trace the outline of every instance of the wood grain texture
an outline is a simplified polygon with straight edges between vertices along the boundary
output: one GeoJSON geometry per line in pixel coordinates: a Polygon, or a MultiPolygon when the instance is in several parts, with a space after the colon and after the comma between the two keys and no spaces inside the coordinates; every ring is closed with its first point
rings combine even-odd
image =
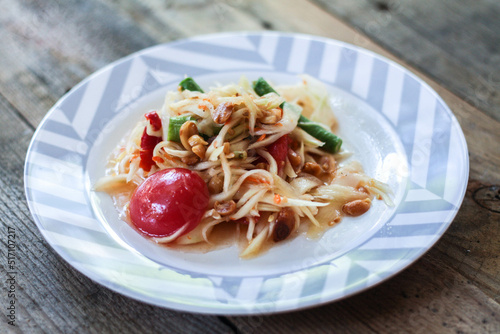
{"type": "Polygon", "coordinates": [[[432,0],[428,1],[410,0],[355,0],[351,1],[333,0],[313,0],[323,8],[341,18],[401,59],[409,63],[428,76],[495,119],[500,121],[500,19],[500,2],[492,0],[469,1],[461,0],[432,0]]]}
{"type": "Polygon", "coordinates": [[[314,309],[271,316],[235,317],[230,318],[243,333],[260,333],[264,328],[266,333],[296,333],[304,334],[312,332],[319,333],[440,333],[495,333],[500,331],[500,305],[485,298],[484,294],[471,283],[436,259],[436,255],[431,252],[415,264],[396,277],[368,291],[342,301],[314,309]]]}
{"type": "Polygon", "coordinates": [[[1,0],[0,5],[0,20],[2,28],[0,52],[2,59],[0,78],[2,84],[0,93],[35,127],[49,108],[68,90],[96,70],[121,57],[157,43],[156,41],[143,32],[130,21],[118,15],[105,5],[94,1],[62,1],[30,2],[1,0]]]}
{"type": "MultiPolygon", "coordinates": [[[[53,1],[0,1],[0,157],[0,212],[1,236],[5,235],[6,226],[15,226],[19,241],[18,314],[19,333],[131,333],[148,332],[189,333],[277,333],[294,331],[298,333],[328,333],[333,330],[350,333],[448,332],[452,333],[499,332],[500,273],[500,218],[499,214],[480,206],[474,196],[478,189],[500,183],[500,144],[500,124],[495,111],[489,112],[446,83],[448,72],[443,70],[434,72],[432,62],[415,63],[410,57],[414,51],[398,51],[399,39],[382,43],[385,48],[373,43],[364,33],[348,26],[319,6],[304,0],[274,1],[270,0],[248,1],[239,0],[141,1],[125,0],[53,1]],[[124,297],[94,283],[65,263],[44,240],[35,226],[25,202],[22,178],[24,159],[31,136],[48,109],[69,89],[96,70],[113,61],[148,46],[190,36],[213,32],[270,29],[312,34],[338,39],[370,49],[394,60],[416,72],[423,71],[429,76],[420,74],[444,99],[456,115],[466,135],[470,154],[470,181],[464,203],[451,227],[435,247],[419,261],[399,275],[375,288],[340,302],[308,310],[279,315],[231,318],[195,315],[153,307],[124,297]],[[418,69],[411,67],[407,62],[418,65],[418,69]],[[444,89],[440,83],[453,90],[444,89]]],[[[347,12],[362,2],[355,0],[338,5],[347,12]]],[[[473,82],[468,75],[456,77],[457,85],[467,85],[473,82]]],[[[5,305],[6,292],[2,285],[0,304],[5,305]]],[[[495,40],[496,36],[481,33],[484,39],[495,40]]],[[[6,259],[2,255],[0,266],[4,273],[6,259]]],[[[0,322],[0,333],[11,331],[0,322]]],[[[498,101],[489,99],[494,108],[500,108],[498,101]]],[[[397,26],[392,28],[406,32],[405,28],[397,26]]]]}

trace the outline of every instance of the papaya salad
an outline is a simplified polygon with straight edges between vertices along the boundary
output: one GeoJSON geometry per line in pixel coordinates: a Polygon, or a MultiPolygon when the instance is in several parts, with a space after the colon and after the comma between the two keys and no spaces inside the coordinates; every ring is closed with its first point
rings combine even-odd
{"type": "Polygon", "coordinates": [[[109,157],[106,175],[95,184],[94,189],[112,195],[123,219],[143,235],[157,243],[170,246],[200,244],[217,246],[217,231],[231,229],[237,236],[242,258],[252,257],[275,245],[306,231],[322,231],[340,222],[343,216],[359,216],[368,211],[374,199],[382,199],[391,206],[388,186],[366,175],[358,162],[341,163],[348,153],[342,150],[342,140],[333,133],[338,124],[330,106],[328,92],[320,82],[310,76],[303,76],[299,84],[273,88],[263,77],[251,82],[244,76],[237,84],[216,86],[206,93],[190,76],[181,81],[176,91],[168,91],[162,109],[148,112],[119,144],[109,157]]]}

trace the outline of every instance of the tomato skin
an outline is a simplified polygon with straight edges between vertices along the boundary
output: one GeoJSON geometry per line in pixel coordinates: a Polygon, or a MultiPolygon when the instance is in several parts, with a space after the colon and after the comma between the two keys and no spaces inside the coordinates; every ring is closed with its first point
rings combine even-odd
{"type": "Polygon", "coordinates": [[[286,134],[281,137],[277,140],[268,146],[267,145],[267,150],[273,157],[276,161],[278,166],[278,172],[281,172],[283,170],[288,153],[289,146],[290,142],[289,136],[286,134]]]}
{"type": "Polygon", "coordinates": [[[209,194],[207,185],[197,173],[183,168],[172,168],[158,171],[147,178],[133,193],[129,207],[130,218],[135,227],[145,234],[152,237],[163,237],[170,236],[186,225],[183,235],[194,229],[200,222],[209,202],[209,194]]]}

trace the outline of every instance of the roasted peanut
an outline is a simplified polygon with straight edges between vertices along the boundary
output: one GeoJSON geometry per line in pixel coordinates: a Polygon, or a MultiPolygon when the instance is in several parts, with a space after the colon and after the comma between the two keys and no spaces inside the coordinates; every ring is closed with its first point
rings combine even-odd
{"type": "Polygon", "coordinates": [[[333,173],[336,169],[336,162],[333,156],[330,156],[329,155],[321,157],[319,163],[324,172],[329,173],[333,173]]]}
{"type": "Polygon", "coordinates": [[[259,119],[259,120],[261,123],[270,125],[275,124],[282,118],[282,113],[281,109],[277,108],[274,108],[267,112],[266,112],[264,116],[259,119]]]}
{"type": "Polygon", "coordinates": [[[197,145],[208,145],[208,144],[203,138],[198,135],[194,135],[190,137],[189,136],[188,142],[190,147],[193,147],[197,145]]]}
{"type": "Polygon", "coordinates": [[[292,167],[296,168],[300,166],[302,160],[299,154],[297,154],[294,150],[290,149],[289,148],[288,154],[288,158],[292,167]]]}
{"type": "Polygon", "coordinates": [[[199,144],[192,147],[192,152],[196,154],[200,159],[204,159],[206,151],[206,147],[204,145],[200,144],[199,144]]]}
{"type": "Polygon", "coordinates": [[[181,161],[186,164],[189,165],[194,165],[199,162],[199,157],[196,155],[189,155],[189,156],[181,158],[181,161]]]}
{"type": "Polygon", "coordinates": [[[344,213],[350,216],[359,216],[363,214],[368,211],[371,205],[371,200],[367,198],[368,199],[359,200],[355,200],[347,203],[343,205],[342,210],[344,213]]]}
{"type": "Polygon", "coordinates": [[[208,189],[211,194],[216,194],[222,192],[223,188],[223,180],[221,176],[217,175],[214,175],[210,180],[208,184],[208,189]]]}
{"type": "Polygon", "coordinates": [[[226,153],[226,155],[230,153],[231,152],[230,149],[230,144],[229,142],[225,142],[223,146],[223,151],[225,155],[226,153]]]}
{"type": "Polygon", "coordinates": [[[294,213],[292,209],[287,207],[281,209],[277,216],[276,221],[273,232],[273,241],[278,242],[284,240],[290,235],[293,229],[294,225],[294,213]]]}
{"type": "Polygon", "coordinates": [[[224,124],[231,116],[234,109],[234,104],[230,102],[226,102],[219,104],[214,110],[211,115],[214,122],[218,124],[224,124]]]}
{"type": "Polygon", "coordinates": [[[303,171],[317,177],[319,177],[322,173],[323,171],[321,167],[317,163],[313,162],[307,162],[304,164],[303,171]]]}
{"type": "Polygon", "coordinates": [[[186,150],[191,151],[191,147],[189,144],[189,138],[190,138],[195,135],[198,135],[198,130],[196,125],[195,122],[191,121],[186,121],[181,127],[179,131],[179,136],[182,144],[186,150]]]}
{"type": "Polygon", "coordinates": [[[341,220],[341,218],[338,214],[334,219],[328,222],[328,225],[331,226],[332,226],[339,223],[341,220]]]}
{"type": "Polygon", "coordinates": [[[220,203],[221,202],[216,201],[214,205],[214,209],[222,216],[226,216],[232,214],[236,209],[236,203],[232,200],[229,201],[220,203]]]}

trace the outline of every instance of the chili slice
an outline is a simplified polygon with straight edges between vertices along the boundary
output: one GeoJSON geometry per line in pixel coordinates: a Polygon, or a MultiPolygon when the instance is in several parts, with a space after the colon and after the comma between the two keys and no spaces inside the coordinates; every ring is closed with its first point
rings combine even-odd
{"type": "MultiPolygon", "coordinates": [[[[145,126],[141,139],[140,162],[140,166],[144,171],[149,172],[155,163],[153,160],[153,152],[155,147],[158,143],[162,141],[162,137],[152,136],[147,133],[147,126],[145,126]]],[[[155,111],[153,111],[146,114],[145,116],[154,131],[159,131],[162,126],[161,119],[155,111]]]]}

